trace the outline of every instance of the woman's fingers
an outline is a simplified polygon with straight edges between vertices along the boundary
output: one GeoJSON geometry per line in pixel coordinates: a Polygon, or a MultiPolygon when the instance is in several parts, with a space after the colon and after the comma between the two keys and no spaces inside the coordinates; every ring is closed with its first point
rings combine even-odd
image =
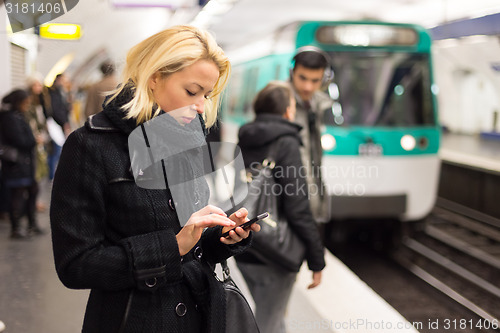
{"type": "Polygon", "coordinates": [[[215,214],[223,216],[227,216],[224,211],[220,208],[212,205],[207,205],[198,211],[192,214],[192,216],[202,216],[210,214],[215,214]]]}
{"type": "Polygon", "coordinates": [[[225,243],[226,244],[234,244],[243,240],[249,237],[251,229],[244,229],[240,227],[238,227],[233,230],[230,231],[228,236],[226,237],[221,237],[221,242],[225,243]]]}
{"type": "Polygon", "coordinates": [[[313,277],[312,282],[308,287],[308,289],[311,289],[317,287],[321,282],[322,276],[322,272],[320,271],[316,272],[313,272],[313,277]]]}
{"type": "Polygon", "coordinates": [[[218,215],[217,213],[213,213],[211,214],[200,216],[198,216],[193,219],[193,223],[195,227],[204,229],[204,228],[217,226],[218,225],[225,227],[233,228],[236,224],[235,222],[224,216],[218,215]]]}
{"type": "MultiPolygon", "coordinates": [[[[236,222],[236,225],[240,225],[248,221],[247,214],[248,216],[248,212],[245,208],[241,208],[229,216],[229,220],[230,219],[235,222],[236,222]]],[[[222,233],[224,233],[228,231],[233,228],[225,228],[227,227],[223,228],[222,233]]]]}
{"type": "Polygon", "coordinates": [[[247,209],[243,207],[239,209],[229,217],[231,219],[235,221],[238,225],[244,223],[247,219],[248,213],[247,209]]]}
{"type": "Polygon", "coordinates": [[[255,223],[251,225],[251,230],[255,232],[259,232],[261,228],[261,226],[257,223],[255,223]]]}

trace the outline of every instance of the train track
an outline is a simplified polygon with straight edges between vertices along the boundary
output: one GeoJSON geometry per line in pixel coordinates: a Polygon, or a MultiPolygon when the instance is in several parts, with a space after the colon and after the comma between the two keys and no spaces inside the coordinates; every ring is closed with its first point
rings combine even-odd
{"type": "Polygon", "coordinates": [[[393,259],[410,272],[436,289],[468,311],[471,319],[463,319],[449,324],[475,330],[496,332],[500,330],[500,222],[491,218],[484,218],[478,213],[461,211],[455,206],[444,201],[444,204],[437,206],[427,221],[423,230],[403,240],[401,246],[393,255],[393,259]]]}

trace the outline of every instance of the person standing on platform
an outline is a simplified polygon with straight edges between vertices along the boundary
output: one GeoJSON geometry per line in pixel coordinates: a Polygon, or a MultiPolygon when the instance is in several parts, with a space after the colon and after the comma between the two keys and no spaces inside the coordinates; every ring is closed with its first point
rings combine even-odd
{"type": "MultiPolygon", "coordinates": [[[[50,117],[61,127],[63,134],[61,135],[54,135],[54,132],[51,133],[52,139],[52,146],[50,150],[50,155],[48,156],[49,176],[50,181],[54,178],[55,170],[61,153],[62,145],[64,141],[64,137],[68,136],[71,131],[69,119],[69,116],[71,108],[65,89],[68,84],[68,80],[65,74],[58,74],[55,79],[53,84],[49,89],[51,112],[50,117]],[[63,136],[62,141],[59,137],[63,136]]],[[[49,134],[52,128],[49,123],[49,134]]]]}
{"type": "MultiPolygon", "coordinates": [[[[39,185],[42,180],[47,178],[49,173],[47,157],[51,142],[46,123],[46,114],[48,113],[46,103],[46,101],[50,98],[44,94],[44,87],[41,78],[33,76],[27,79],[28,91],[30,95],[30,107],[28,111],[25,115],[27,121],[31,128],[37,142],[37,145],[35,151],[35,179],[39,185]]],[[[46,204],[39,200],[37,200],[37,211],[42,212],[46,210],[46,204]]]]}
{"type": "Polygon", "coordinates": [[[30,105],[30,98],[28,94],[25,90],[17,89],[11,92],[2,99],[2,109],[0,113],[0,131],[2,143],[16,149],[18,153],[17,161],[4,161],[2,168],[2,176],[4,179],[4,183],[9,190],[10,197],[9,214],[11,225],[11,239],[22,239],[28,236],[41,234],[44,232],[38,227],[36,212],[36,201],[38,193],[38,184],[35,179],[35,159],[34,155],[37,142],[28,123],[25,118],[24,114],[29,111],[30,105]],[[21,227],[21,219],[25,214],[28,218],[28,227],[25,233],[21,227]]]}
{"type": "Polygon", "coordinates": [[[118,83],[116,78],[114,74],[115,72],[115,68],[113,64],[109,61],[104,61],[100,66],[100,70],[103,76],[103,78],[99,81],[88,88],[85,109],[85,114],[86,118],[101,111],[103,108],[103,104],[105,100],[105,94],[110,92],[116,88],[118,83]]]}
{"type": "Polygon", "coordinates": [[[301,134],[303,145],[301,149],[302,160],[307,173],[307,178],[311,210],[315,219],[319,223],[328,223],[330,218],[330,205],[328,195],[321,177],[321,165],[323,150],[321,144],[321,126],[324,112],[332,108],[333,102],[321,89],[331,78],[332,73],[329,56],[323,51],[313,46],[306,46],[298,49],[292,61],[293,65],[290,77],[296,100],[296,122],[304,128],[301,134]]]}
{"type": "MultiPolygon", "coordinates": [[[[303,167],[299,148],[301,144],[300,132],[301,127],[293,122],[295,118],[295,100],[293,92],[288,83],[282,82],[271,82],[262,90],[258,93],[254,103],[255,121],[241,127],[239,134],[239,143],[244,160],[245,168],[249,168],[255,163],[262,163],[268,156],[268,151],[273,144],[277,144],[275,160],[274,175],[278,188],[272,188],[272,193],[280,193],[280,212],[286,219],[292,231],[296,233],[306,246],[306,258],[309,268],[312,272],[312,282],[308,288],[314,288],[321,283],[322,271],[325,266],[324,250],[316,224],[310,210],[307,194],[306,180],[301,171],[303,167]]],[[[270,333],[285,333],[284,317],[293,286],[296,280],[297,272],[288,271],[278,265],[264,263],[248,251],[235,257],[239,268],[248,285],[256,305],[256,320],[261,332],[270,333]]]]}
{"type": "MultiPolygon", "coordinates": [[[[122,81],[102,112],[90,117],[84,125],[69,136],[64,146],[54,180],[50,213],[55,265],[60,280],[69,288],[91,289],[84,320],[82,332],[191,332],[218,333],[225,332],[225,295],[222,284],[213,275],[213,264],[246,250],[251,240],[249,231],[238,227],[226,237],[221,237],[222,233],[245,222],[249,213],[243,208],[228,217],[221,208],[207,205],[208,186],[202,176],[190,183],[179,182],[180,176],[161,180],[161,189],[140,188],[140,177],[152,179],[147,167],[134,174],[136,159],[130,159],[129,136],[133,133],[146,133],[146,126],[160,122],[162,135],[153,137],[152,146],[161,145],[173,148],[206,144],[201,125],[212,126],[216,119],[219,99],[229,79],[231,66],[227,57],[208,32],[191,26],[174,26],[150,37],[133,47],[128,53],[122,81]],[[186,201],[183,196],[173,201],[174,184],[185,189],[186,194],[200,195],[197,200],[186,201]],[[190,111],[177,118],[175,111],[190,105],[190,111]],[[183,219],[182,208],[186,205],[192,214],[183,219]],[[201,131],[190,131],[194,126],[201,131]]],[[[165,169],[198,174],[202,163],[195,158],[187,159],[187,155],[177,154],[162,165],[165,169]]],[[[260,227],[255,223],[250,230],[258,231],[260,227]]]]}

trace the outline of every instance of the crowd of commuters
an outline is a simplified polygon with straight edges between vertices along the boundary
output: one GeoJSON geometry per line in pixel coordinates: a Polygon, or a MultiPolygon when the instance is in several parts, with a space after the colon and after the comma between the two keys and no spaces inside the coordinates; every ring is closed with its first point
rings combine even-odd
{"type": "MultiPolygon", "coordinates": [[[[53,181],[56,168],[63,144],[66,138],[75,126],[71,121],[72,103],[71,83],[65,74],[61,73],[56,76],[52,85],[47,88],[43,83],[43,78],[38,74],[29,77],[26,81],[26,87],[17,88],[2,97],[2,104],[0,110],[0,144],[6,145],[20,151],[19,159],[16,163],[0,158],[0,220],[10,219],[12,226],[11,239],[29,239],[31,235],[44,233],[39,227],[29,227],[25,231],[21,226],[20,218],[26,215],[29,221],[29,225],[36,225],[36,212],[44,212],[49,204],[37,198],[38,186],[42,181],[53,181]],[[22,126],[26,132],[28,128],[27,124],[31,130],[26,136],[17,126],[22,126]],[[25,147],[28,141],[32,144],[33,137],[36,145],[25,147]],[[33,213],[32,200],[35,200],[35,213],[33,213]],[[23,198],[27,198],[27,205],[21,202],[23,198]],[[25,188],[29,182],[29,191],[25,188]],[[22,176],[23,181],[17,180],[22,176]],[[29,155],[29,160],[24,158],[29,155]],[[21,192],[21,187],[26,189],[21,192]],[[20,173],[21,167],[24,172],[20,173]],[[24,102],[19,100],[25,98],[24,102]]],[[[86,110],[94,109],[93,114],[102,109],[105,93],[115,89],[117,85],[114,75],[114,65],[108,60],[100,64],[100,69],[103,74],[103,79],[89,87],[85,95],[87,102],[86,110]]]]}
{"type": "Polygon", "coordinates": [[[41,77],[36,76],[28,77],[25,89],[16,88],[2,97],[0,112],[0,144],[15,152],[16,159],[0,159],[0,192],[1,202],[0,211],[2,218],[10,220],[11,227],[10,238],[16,240],[28,240],[37,235],[41,235],[46,232],[39,225],[37,219],[37,213],[47,210],[47,204],[38,198],[39,190],[39,184],[47,179],[51,179],[51,174],[55,169],[58,158],[52,158],[57,151],[57,144],[49,132],[48,123],[52,121],[61,133],[70,134],[70,129],[68,117],[70,112],[70,102],[65,85],[65,78],[62,74],[57,76],[53,86],[49,89],[43,85],[41,77]],[[27,217],[27,226],[23,221],[23,217],[27,217]]]}
{"type": "MultiPolygon", "coordinates": [[[[186,143],[200,143],[209,132],[209,141],[220,140],[221,123],[217,116],[219,98],[229,79],[231,66],[223,51],[206,31],[188,26],[175,26],[148,38],[131,49],[128,54],[122,82],[116,81],[114,65],[108,61],[101,64],[102,79],[86,90],[85,125],[73,132],[70,123],[72,99],[67,88],[68,78],[59,73],[51,87],[45,87],[40,78],[29,78],[26,90],[16,89],[3,97],[0,115],[0,142],[15,148],[20,155],[17,162],[1,161],[0,210],[8,211],[12,239],[27,239],[44,233],[37,223],[36,212],[46,209],[47,204],[37,200],[40,182],[46,179],[53,180],[50,208],[51,228],[56,269],[62,282],[69,288],[91,288],[82,331],[185,332],[223,332],[225,303],[221,284],[213,277],[214,264],[234,255],[256,304],[256,319],[262,333],[285,333],[284,316],[297,273],[266,264],[245,251],[251,244],[251,231],[237,228],[225,239],[221,232],[247,221],[247,211],[242,208],[228,217],[220,208],[208,205],[208,197],[191,204],[191,218],[181,221],[167,181],[165,189],[149,190],[138,186],[132,172],[127,139],[133,130],[158,117],[174,118],[172,110],[191,105],[195,113],[185,115],[181,126],[178,121],[167,121],[167,127],[186,143]],[[188,130],[197,120],[206,130],[198,134],[188,130]],[[25,215],[28,222],[24,229],[21,221],[25,215]]],[[[322,51],[308,47],[299,50],[293,59],[289,82],[272,82],[257,94],[254,104],[255,120],[240,129],[239,142],[246,166],[264,160],[270,145],[280,140],[276,166],[285,170],[306,168],[307,174],[296,172],[277,179],[278,184],[291,190],[282,192],[282,214],[307,247],[306,261],[312,273],[310,288],[318,287],[325,264],[319,223],[328,221],[328,204],[320,174],[322,152],[319,131],[323,111],[331,107],[331,100],[319,90],[328,79],[329,59],[322,51]],[[314,193],[299,191],[306,184],[316,187],[314,193]]],[[[177,163],[196,169],[196,163],[181,160],[177,163]]],[[[192,190],[204,192],[205,184],[192,190]]],[[[256,223],[251,230],[259,231],[256,223]]]]}

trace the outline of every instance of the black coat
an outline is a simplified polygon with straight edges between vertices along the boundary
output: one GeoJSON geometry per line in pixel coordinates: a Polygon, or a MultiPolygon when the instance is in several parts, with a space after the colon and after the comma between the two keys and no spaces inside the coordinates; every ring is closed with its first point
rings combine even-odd
{"type": "Polygon", "coordinates": [[[51,107],[52,117],[56,122],[58,124],[62,127],[64,124],[68,123],[69,119],[70,105],[67,100],[63,93],[61,88],[53,86],[53,87],[49,88],[49,92],[51,107]]]}
{"type": "Polygon", "coordinates": [[[106,107],[104,111],[90,118],[83,127],[71,134],[64,145],[54,180],[51,207],[51,222],[56,269],[60,279],[68,288],[83,289],[92,289],[88,303],[82,332],[102,333],[123,332],[224,332],[225,318],[225,298],[221,285],[214,277],[206,262],[212,265],[244,250],[251,238],[232,246],[227,246],[219,241],[221,227],[207,228],[198,244],[202,251],[202,260],[195,259],[191,253],[181,258],[175,236],[181,228],[169,190],[148,190],[137,186],[132,175],[127,143],[128,135],[136,126],[133,120],[124,121],[119,106],[126,102],[121,96],[106,107]]]}
{"type": "MultiPolygon", "coordinates": [[[[276,181],[283,188],[281,201],[282,205],[281,210],[285,215],[288,223],[306,245],[306,258],[310,271],[321,271],[325,265],[323,248],[318,229],[311,213],[307,193],[306,179],[300,174],[304,174],[299,147],[302,143],[299,134],[301,127],[277,115],[263,114],[257,116],[254,122],[241,126],[239,133],[239,145],[243,156],[245,167],[249,168],[253,162],[261,163],[267,156],[271,144],[281,137],[277,148],[276,165],[274,169],[276,181]]],[[[238,260],[253,262],[259,261],[249,253],[245,253],[237,257],[238,260]]]]}
{"type": "Polygon", "coordinates": [[[10,162],[3,162],[2,167],[2,177],[7,180],[26,179],[34,179],[35,165],[34,154],[34,150],[36,143],[33,133],[23,114],[19,111],[16,110],[0,111],[0,141],[7,145],[14,147],[18,150],[18,162],[14,163],[10,162]]]}

